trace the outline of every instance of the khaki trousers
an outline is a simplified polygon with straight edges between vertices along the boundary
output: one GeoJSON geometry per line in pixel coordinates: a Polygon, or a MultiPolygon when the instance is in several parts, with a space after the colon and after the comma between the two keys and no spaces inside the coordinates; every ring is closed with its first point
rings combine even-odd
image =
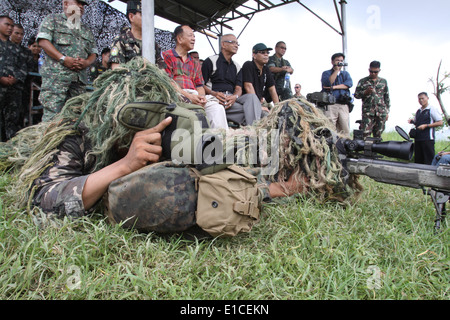
{"type": "Polygon", "coordinates": [[[329,110],[325,111],[325,115],[329,118],[336,127],[337,132],[340,133],[347,135],[347,136],[350,135],[349,120],[349,110],[347,105],[343,104],[335,104],[327,106],[329,110]]]}

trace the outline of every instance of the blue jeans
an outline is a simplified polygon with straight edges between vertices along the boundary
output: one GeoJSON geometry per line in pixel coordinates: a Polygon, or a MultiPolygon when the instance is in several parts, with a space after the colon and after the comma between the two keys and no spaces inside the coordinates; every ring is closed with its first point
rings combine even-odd
{"type": "Polygon", "coordinates": [[[450,154],[445,154],[447,155],[444,155],[439,158],[439,155],[436,155],[433,160],[431,165],[436,166],[437,166],[441,164],[450,164],[450,154]]]}

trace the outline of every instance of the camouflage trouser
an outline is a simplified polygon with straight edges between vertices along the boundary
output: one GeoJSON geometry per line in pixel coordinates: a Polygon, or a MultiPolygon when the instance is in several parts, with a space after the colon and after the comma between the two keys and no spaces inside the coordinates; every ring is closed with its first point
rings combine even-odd
{"type": "Polygon", "coordinates": [[[41,89],[39,99],[44,109],[43,114],[42,121],[48,121],[52,119],[56,114],[60,112],[67,100],[73,97],[77,96],[86,92],[85,84],[80,82],[66,81],[60,81],[52,77],[43,77],[41,89]]]}
{"type": "Polygon", "coordinates": [[[22,91],[18,87],[12,86],[14,87],[0,87],[0,127],[1,141],[3,142],[8,140],[12,138],[23,126],[23,116],[22,95],[22,91]]]}
{"type": "Polygon", "coordinates": [[[293,96],[292,92],[290,88],[284,88],[286,87],[279,88],[279,86],[276,90],[280,100],[281,101],[287,100],[292,98],[293,96]]]}
{"type": "Polygon", "coordinates": [[[362,116],[361,131],[362,129],[364,133],[363,133],[365,138],[370,137],[371,135],[376,138],[380,138],[382,133],[385,129],[385,124],[387,116],[386,114],[383,114],[375,116],[373,114],[367,113],[363,113],[362,116]]]}

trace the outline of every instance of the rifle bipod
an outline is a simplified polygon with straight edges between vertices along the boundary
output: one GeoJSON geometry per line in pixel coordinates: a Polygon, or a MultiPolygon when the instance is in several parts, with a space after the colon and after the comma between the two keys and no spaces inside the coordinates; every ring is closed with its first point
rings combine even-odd
{"type": "Polygon", "coordinates": [[[436,211],[435,228],[435,232],[438,233],[440,232],[441,224],[444,222],[446,214],[446,210],[445,206],[448,201],[449,201],[450,195],[446,193],[432,189],[430,188],[427,193],[431,196],[436,211]]]}

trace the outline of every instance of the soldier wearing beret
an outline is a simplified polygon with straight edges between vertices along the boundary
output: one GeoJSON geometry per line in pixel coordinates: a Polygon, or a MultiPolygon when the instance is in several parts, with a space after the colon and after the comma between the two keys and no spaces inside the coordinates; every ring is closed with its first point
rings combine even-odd
{"type": "Polygon", "coordinates": [[[40,26],[37,38],[39,44],[45,52],[45,60],[40,72],[42,76],[42,85],[40,95],[40,100],[44,108],[43,121],[47,121],[54,117],[62,108],[67,100],[72,97],[80,95],[86,91],[87,79],[87,69],[95,60],[98,54],[96,43],[92,32],[80,20],[84,12],[85,5],[89,5],[88,1],[72,0],[62,0],[64,13],[58,14],[50,14],[45,18],[40,26]]]}

